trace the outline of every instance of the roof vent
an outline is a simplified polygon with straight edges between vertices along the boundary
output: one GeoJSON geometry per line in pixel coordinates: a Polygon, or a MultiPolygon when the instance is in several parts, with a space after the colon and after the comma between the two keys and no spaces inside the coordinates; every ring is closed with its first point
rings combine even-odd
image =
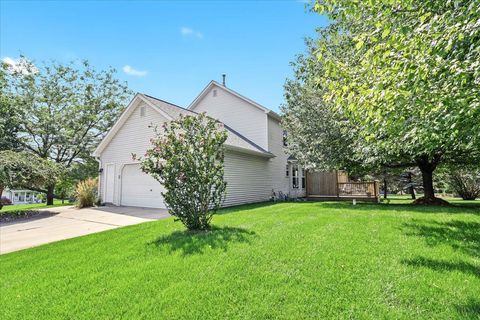
{"type": "Polygon", "coordinates": [[[145,117],[146,112],[146,108],[145,106],[141,106],[140,111],[140,117],[145,117]]]}
{"type": "Polygon", "coordinates": [[[223,86],[226,86],[226,74],[222,74],[222,78],[223,78],[222,82],[223,86]]]}
{"type": "Polygon", "coordinates": [[[217,95],[217,91],[215,88],[213,91],[213,97],[216,97],[217,95]]]}

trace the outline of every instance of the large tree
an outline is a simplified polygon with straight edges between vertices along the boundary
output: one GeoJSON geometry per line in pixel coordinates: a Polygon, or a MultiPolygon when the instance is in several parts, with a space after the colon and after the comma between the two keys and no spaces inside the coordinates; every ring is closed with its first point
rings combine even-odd
{"type": "MultiPolygon", "coordinates": [[[[24,63],[21,70],[11,68],[6,70],[7,81],[11,90],[8,94],[14,98],[15,107],[22,111],[22,116],[20,120],[18,136],[22,148],[42,158],[51,160],[62,165],[67,169],[76,163],[83,163],[90,160],[90,153],[111,126],[129,98],[130,93],[126,85],[115,78],[115,70],[111,69],[100,71],[96,71],[86,60],[80,64],[76,63],[64,64],[53,62],[40,64],[24,63]]],[[[55,184],[47,185],[47,203],[53,203],[55,184]]]]}
{"type": "Polygon", "coordinates": [[[421,170],[425,197],[418,202],[425,203],[439,203],[434,195],[433,172],[441,164],[478,163],[480,159],[480,49],[480,3],[476,1],[442,1],[396,0],[386,1],[320,0],[314,4],[314,10],[328,15],[332,22],[328,27],[320,31],[318,39],[310,46],[308,87],[315,89],[327,106],[350,123],[355,139],[354,156],[366,163],[373,163],[379,166],[405,167],[415,165],[421,170]],[[322,68],[313,67],[320,64],[322,68]]]}
{"type": "MultiPolygon", "coordinates": [[[[283,115],[282,124],[287,133],[286,140],[286,148],[291,155],[309,168],[330,170],[328,169],[348,170],[350,174],[359,175],[368,172],[369,166],[356,156],[354,149],[357,145],[354,131],[355,127],[340,114],[333,109],[331,103],[326,102],[322,96],[325,92],[323,88],[312,81],[315,74],[323,72],[323,65],[319,63],[315,64],[311,63],[312,56],[300,55],[292,65],[294,69],[294,79],[287,80],[285,86],[285,98],[286,102],[281,108],[283,115]]],[[[307,40],[307,47],[312,48],[313,43],[307,40]]]]}

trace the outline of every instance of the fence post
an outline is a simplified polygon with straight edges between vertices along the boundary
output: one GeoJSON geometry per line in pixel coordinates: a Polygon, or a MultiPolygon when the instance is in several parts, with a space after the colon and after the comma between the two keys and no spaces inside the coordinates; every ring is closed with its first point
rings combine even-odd
{"type": "Polygon", "coordinates": [[[336,195],[338,199],[339,197],[339,183],[338,174],[338,170],[335,170],[336,180],[336,195]]]}
{"type": "Polygon", "coordinates": [[[376,202],[379,202],[379,193],[378,180],[375,180],[374,183],[374,190],[375,194],[376,202]]]}
{"type": "Polygon", "coordinates": [[[310,196],[309,195],[310,188],[309,187],[309,178],[308,180],[309,173],[307,169],[304,170],[305,177],[305,181],[306,193],[306,197],[310,196]]]}

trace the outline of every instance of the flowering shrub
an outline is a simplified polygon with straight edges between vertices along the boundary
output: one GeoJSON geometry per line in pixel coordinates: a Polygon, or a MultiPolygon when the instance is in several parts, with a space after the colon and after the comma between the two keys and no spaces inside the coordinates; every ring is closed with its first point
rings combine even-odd
{"type": "Polygon", "coordinates": [[[166,123],[160,128],[155,128],[156,136],[151,141],[152,145],[142,160],[142,170],[150,175],[163,184],[166,190],[162,195],[170,213],[183,223],[190,230],[203,230],[208,229],[212,216],[222,204],[225,196],[226,183],[224,179],[224,143],[227,138],[227,133],[222,124],[202,113],[197,116],[183,116],[176,120],[166,123]]]}

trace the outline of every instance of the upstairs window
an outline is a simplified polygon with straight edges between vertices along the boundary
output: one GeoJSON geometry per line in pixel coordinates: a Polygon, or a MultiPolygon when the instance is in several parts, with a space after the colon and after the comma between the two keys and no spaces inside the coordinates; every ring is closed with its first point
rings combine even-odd
{"type": "Polygon", "coordinates": [[[296,189],[298,189],[299,185],[298,166],[297,165],[293,165],[292,168],[292,187],[296,189]]]}
{"type": "Polygon", "coordinates": [[[289,177],[289,165],[286,165],[286,169],[285,176],[288,177],[289,177]]]}

